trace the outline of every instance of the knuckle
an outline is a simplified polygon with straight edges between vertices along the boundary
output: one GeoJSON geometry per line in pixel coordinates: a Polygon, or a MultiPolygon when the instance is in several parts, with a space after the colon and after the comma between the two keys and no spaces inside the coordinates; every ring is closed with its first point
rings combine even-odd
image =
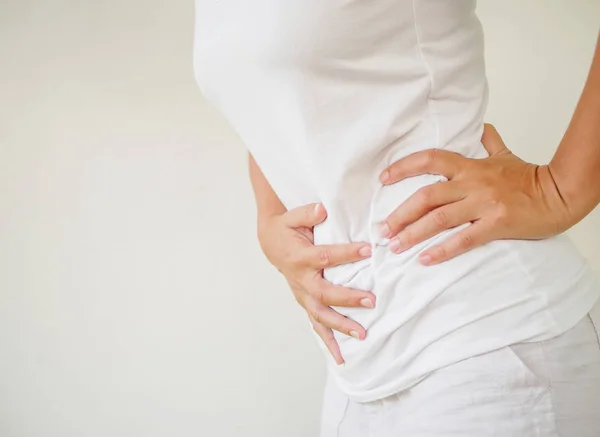
{"type": "Polygon", "coordinates": [[[473,236],[467,233],[460,233],[459,235],[459,239],[461,248],[466,249],[470,249],[474,247],[474,241],[473,236]]]}
{"type": "Polygon", "coordinates": [[[437,150],[433,148],[429,149],[427,149],[424,154],[424,157],[425,163],[430,164],[435,161],[435,160],[437,157],[437,150]]]}
{"type": "Polygon", "coordinates": [[[439,226],[437,227],[445,228],[449,225],[449,220],[447,214],[445,210],[441,208],[437,209],[432,212],[432,218],[434,222],[439,226]]]}
{"type": "Polygon", "coordinates": [[[504,219],[508,218],[509,214],[509,210],[508,206],[504,203],[500,202],[499,201],[496,207],[497,211],[498,218],[504,219]]]}
{"type": "Polygon", "coordinates": [[[435,253],[436,257],[441,260],[446,259],[448,255],[448,252],[445,246],[440,246],[436,249],[435,253]]]}
{"type": "Polygon", "coordinates": [[[438,156],[438,151],[435,149],[429,149],[425,151],[424,156],[424,165],[426,166],[430,166],[437,160],[438,156]]]}
{"type": "Polygon", "coordinates": [[[318,256],[318,261],[320,266],[325,267],[330,266],[332,262],[332,254],[330,249],[325,247],[323,247],[319,249],[318,256]]]}
{"type": "Polygon", "coordinates": [[[417,200],[420,205],[427,205],[433,201],[434,195],[434,190],[433,186],[426,186],[419,189],[418,192],[417,196],[417,200]]]}
{"type": "Polygon", "coordinates": [[[310,309],[310,314],[313,319],[315,322],[315,324],[321,324],[322,316],[321,311],[319,308],[315,308],[311,310],[310,309]]]}
{"type": "Polygon", "coordinates": [[[502,225],[507,224],[509,217],[509,207],[505,204],[500,202],[496,202],[494,206],[493,222],[497,225],[502,225]]]}

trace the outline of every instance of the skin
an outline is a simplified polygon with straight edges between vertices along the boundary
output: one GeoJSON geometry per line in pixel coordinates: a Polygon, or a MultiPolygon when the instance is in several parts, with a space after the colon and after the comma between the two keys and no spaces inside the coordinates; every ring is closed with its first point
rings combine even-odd
{"type": "MultiPolygon", "coordinates": [[[[447,229],[471,222],[470,226],[442,243],[420,253],[421,264],[431,265],[445,261],[488,242],[501,239],[542,239],[564,232],[589,214],[600,202],[600,37],[589,75],[570,125],[549,165],[535,165],[521,160],[508,149],[493,126],[485,124],[482,142],[490,156],[484,159],[469,159],[455,153],[437,149],[418,152],[393,163],[379,176],[383,185],[390,185],[409,177],[427,173],[443,175],[449,180],[422,188],[404,202],[381,223],[381,235],[390,238],[390,250],[399,253],[447,229]]],[[[334,286],[322,278],[324,268],[370,257],[370,246],[367,242],[315,247],[312,228],[327,218],[323,205],[311,204],[287,211],[250,155],[250,175],[258,210],[258,239],[267,258],[285,277],[297,301],[307,313],[317,334],[321,337],[339,365],[343,360],[332,329],[363,340],[367,334],[362,326],[332,310],[331,306],[375,308],[375,296],[370,292],[334,286]]]]}
{"type": "Polygon", "coordinates": [[[368,291],[355,290],[330,284],[322,277],[324,268],[357,261],[371,256],[371,246],[367,243],[356,243],[337,245],[314,245],[313,227],[326,219],[327,214],[322,204],[309,204],[288,211],[276,195],[251,155],[249,161],[250,176],[256,199],[258,215],[257,226],[258,237],[261,247],[267,258],[285,277],[297,302],[302,306],[307,313],[315,331],[322,339],[339,365],[344,362],[337,343],[333,335],[333,329],[361,340],[365,338],[366,332],[362,326],[334,311],[330,306],[375,308],[375,295],[368,291]]]}

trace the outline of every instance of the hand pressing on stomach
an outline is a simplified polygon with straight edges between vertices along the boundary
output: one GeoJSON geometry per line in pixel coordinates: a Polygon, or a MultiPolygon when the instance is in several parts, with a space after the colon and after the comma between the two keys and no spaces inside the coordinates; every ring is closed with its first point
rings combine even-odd
{"type": "Polygon", "coordinates": [[[359,339],[364,339],[366,335],[365,328],[333,310],[330,306],[375,308],[375,297],[371,292],[355,290],[331,284],[323,278],[323,269],[368,258],[371,253],[370,245],[363,243],[354,243],[338,245],[314,245],[313,227],[326,219],[326,212],[322,204],[312,204],[292,209],[282,214],[272,215],[262,220],[259,226],[258,236],[261,247],[268,259],[285,277],[297,301],[307,313],[315,331],[321,338],[338,364],[344,362],[332,329],[359,339]]]}
{"type": "Polygon", "coordinates": [[[384,185],[393,184],[405,178],[422,174],[437,174],[446,177],[448,181],[423,187],[393,211],[381,225],[382,236],[390,238],[389,248],[392,252],[400,253],[448,229],[471,222],[472,224],[440,244],[423,251],[418,258],[423,265],[433,265],[447,260],[493,240],[506,239],[542,239],[564,232],[582,217],[574,218],[558,189],[550,167],[527,163],[510,152],[494,127],[485,124],[482,142],[490,157],[483,159],[470,159],[456,153],[437,149],[432,149],[415,153],[395,162],[382,173],[380,179],[384,185]]]}

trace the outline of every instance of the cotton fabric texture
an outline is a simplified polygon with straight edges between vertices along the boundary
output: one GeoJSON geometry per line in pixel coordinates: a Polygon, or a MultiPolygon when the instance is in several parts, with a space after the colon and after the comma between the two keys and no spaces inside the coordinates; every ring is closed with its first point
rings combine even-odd
{"type": "Polygon", "coordinates": [[[413,152],[437,147],[477,159],[488,156],[480,141],[488,97],[483,50],[483,35],[473,0],[370,0],[366,1],[280,0],[196,0],[195,68],[197,83],[208,100],[225,116],[247,146],[277,195],[288,209],[314,202],[322,202],[328,212],[328,220],[314,228],[315,244],[334,244],[367,241],[374,247],[371,259],[324,270],[324,277],[334,284],[373,291],[377,299],[376,308],[334,308],[367,328],[368,336],[363,342],[336,332],[345,364],[337,366],[318,337],[333,381],[343,395],[355,402],[372,402],[402,392],[441,368],[477,356],[525,342],[540,343],[568,331],[584,317],[600,294],[600,289],[591,270],[565,235],[541,241],[496,241],[441,264],[425,268],[417,260],[418,254],[463,228],[450,229],[401,254],[390,253],[387,240],[379,235],[379,223],[408,197],[426,185],[446,182],[442,175],[420,175],[384,188],[377,177],[391,163],[413,152]]]}
{"type": "Polygon", "coordinates": [[[321,437],[490,437],[494,436],[527,437],[600,437],[600,415],[598,411],[600,387],[600,348],[597,328],[600,324],[600,305],[596,304],[592,311],[573,328],[555,338],[540,342],[515,344],[465,360],[434,372],[420,383],[411,388],[380,400],[362,404],[350,401],[331,380],[325,390],[321,437]]]}

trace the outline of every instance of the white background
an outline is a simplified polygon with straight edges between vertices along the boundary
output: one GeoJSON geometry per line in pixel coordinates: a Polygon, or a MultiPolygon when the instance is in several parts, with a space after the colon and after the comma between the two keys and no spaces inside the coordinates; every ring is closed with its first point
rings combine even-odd
{"type": "MultiPolygon", "coordinates": [[[[55,0],[0,0],[0,436],[5,437],[310,437],[316,434],[324,372],[320,355],[304,320],[282,278],[265,261],[255,240],[255,213],[247,175],[245,149],[223,119],[204,103],[194,83],[192,68],[193,3],[162,0],[95,1],[55,0]]],[[[586,76],[600,21],[600,3],[596,0],[482,0],[479,9],[486,33],[491,99],[488,120],[495,123],[509,146],[525,159],[543,164],[550,158],[568,122],[586,76]]],[[[596,271],[600,272],[600,214],[598,210],[570,233],[596,271]]]]}

